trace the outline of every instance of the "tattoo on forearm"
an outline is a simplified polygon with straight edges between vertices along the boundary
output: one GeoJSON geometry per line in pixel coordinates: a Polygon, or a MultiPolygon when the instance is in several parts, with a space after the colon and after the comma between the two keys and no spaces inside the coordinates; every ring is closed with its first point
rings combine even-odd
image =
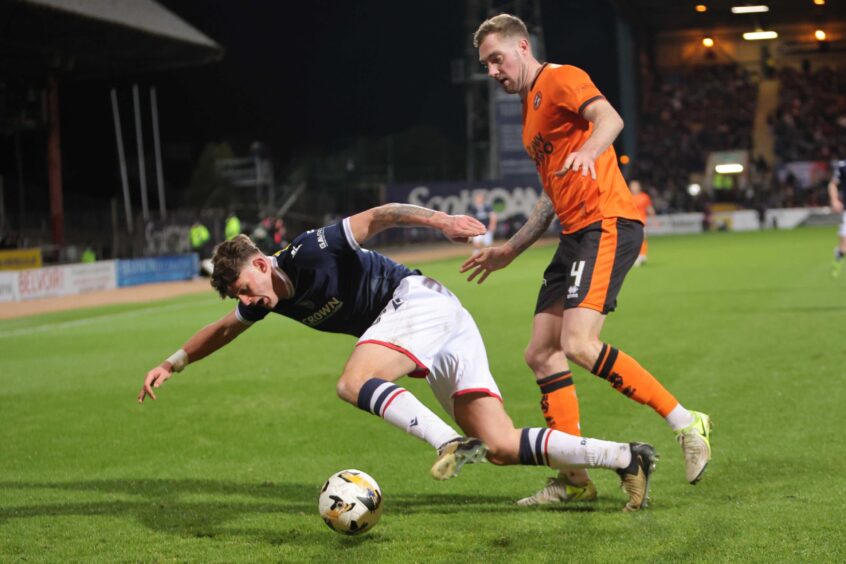
{"type": "Polygon", "coordinates": [[[419,219],[415,220],[415,218],[427,218],[437,213],[433,210],[409,204],[389,204],[375,209],[373,218],[378,221],[394,225],[421,225],[419,219]]]}
{"type": "Polygon", "coordinates": [[[530,216],[525,224],[509,240],[508,242],[519,254],[533,244],[546,230],[549,226],[554,214],[552,203],[546,194],[543,195],[536,204],[530,216]]]}

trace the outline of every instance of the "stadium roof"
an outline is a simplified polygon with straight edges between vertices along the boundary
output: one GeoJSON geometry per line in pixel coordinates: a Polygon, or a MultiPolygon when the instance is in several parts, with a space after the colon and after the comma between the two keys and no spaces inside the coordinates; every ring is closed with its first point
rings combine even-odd
{"type": "Polygon", "coordinates": [[[168,10],[152,0],[13,0],[0,3],[0,24],[4,29],[0,37],[0,48],[4,53],[0,66],[0,72],[9,75],[42,75],[47,71],[69,72],[76,75],[91,76],[132,73],[208,63],[222,58],[223,49],[215,42],[168,10]]]}
{"type": "Polygon", "coordinates": [[[762,0],[758,2],[751,2],[740,0],[613,0],[614,5],[620,14],[635,25],[655,32],[659,32],[720,27],[745,27],[754,28],[757,24],[763,26],[798,23],[824,23],[828,21],[842,21],[846,16],[843,0],[827,0],[823,6],[815,5],[812,0],[762,0]],[[769,11],[761,14],[732,14],[731,7],[750,4],[769,6],[769,11]],[[699,3],[707,7],[706,12],[697,12],[695,8],[699,3]]]}

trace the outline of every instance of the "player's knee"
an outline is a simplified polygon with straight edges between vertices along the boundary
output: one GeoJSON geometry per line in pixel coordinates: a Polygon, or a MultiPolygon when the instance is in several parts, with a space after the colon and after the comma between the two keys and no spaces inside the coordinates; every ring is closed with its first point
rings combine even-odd
{"type": "Polygon", "coordinates": [[[348,374],[343,374],[336,385],[336,394],[342,399],[354,405],[357,403],[359,393],[363,383],[360,379],[348,374]]]}
{"type": "Polygon", "coordinates": [[[585,338],[581,336],[564,336],[564,347],[566,356],[568,360],[584,367],[590,368],[595,360],[595,356],[594,349],[596,348],[594,342],[590,339],[585,338]]]}
{"type": "Polygon", "coordinates": [[[555,353],[556,351],[546,346],[538,346],[532,343],[530,343],[524,351],[524,359],[527,365],[536,373],[545,373],[545,370],[551,358],[555,353]]]}

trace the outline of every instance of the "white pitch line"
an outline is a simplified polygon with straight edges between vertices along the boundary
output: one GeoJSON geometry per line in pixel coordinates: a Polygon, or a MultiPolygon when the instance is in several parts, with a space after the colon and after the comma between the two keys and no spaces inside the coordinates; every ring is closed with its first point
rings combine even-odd
{"type": "Polygon", "coordinates": [[[55,331],[84,326],[96,323],[118,319],[136,317],[152,313],[158,313],[162,311],[183,309],[193,307],[199,305],[207,306],[208,302],[201,301],[194,303],[182,303],[154,306],[148,308],[103,315],[70,321],[57,322],[3,332],[0,332],[0,339],[10,337],[23,336],[51,331],[55,331]]]}

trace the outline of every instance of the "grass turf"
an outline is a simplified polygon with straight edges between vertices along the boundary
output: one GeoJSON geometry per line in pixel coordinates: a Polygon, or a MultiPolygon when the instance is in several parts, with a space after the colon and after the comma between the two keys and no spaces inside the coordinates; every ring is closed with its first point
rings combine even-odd
{"type": "MultiPolygon", "coordinates": [[[[427,474],[434,455],[428,447],[335,398],[334,383],[355,341],[349,337],[321,334],[283,318],[268,318],[212,358],[191,366],[160,389],[157,402],[135,403],[144,374],[200,327],[233,308],[212,293],[147,304],[115,306],[0,322],[0,561],[456,561],[841,561],[846,557],[842,419],[846,365],[843,341],[846,281],[829,277],[833,230],[816,228],[790,231],[652,238],[649,264],[628,274],[617,312],[609,316],[602,338],[639,359],[686,405],[713,416],[715,457],[702,482],[693,488],[684,481],[682,454],[661,418],[610,389],[606,383],[576,367],[574,373],[581,401],[583,433],[605,439],[651,441],[663,455],[653,480],[651,508],[636,515],[620,513],[624,500],[613,472],[593,471],[600,495],[598,503],[546,508],[518,508],[513,500],[536,490],[552,472],[543,468],[472,466],[451,482],[436,483],[427,474]],[[348,538],[330,532],[316,514],[316,495],[324,479],[341,468],[361,468],[378,479],[386,499],[381,523],[367,536],[348,538]]],[[[454,290],[479,323],[508,410],[518,426],[542,426],[537,389],[522,361],[537,287],[553,247],[530,251],[481,286],[466,284],[457,272],[458,259],[419,266],[454,290]]],[[[405,379],[403,384],[441,414],[424,382],[405,379]]]]}

